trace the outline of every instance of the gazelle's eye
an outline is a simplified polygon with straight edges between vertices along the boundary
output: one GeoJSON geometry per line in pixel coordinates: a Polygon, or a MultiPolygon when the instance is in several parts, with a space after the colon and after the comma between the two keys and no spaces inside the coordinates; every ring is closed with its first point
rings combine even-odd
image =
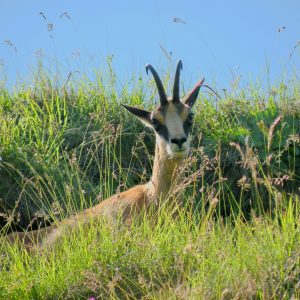
{"type": "Polygon", "coordinates": [[[193,121],[193,115],[194,114],[190,113],[187,118],[185,122],[186,126],[190,127],[191,125],[192,127],[193,121]]]}
{"type": "Polygon", "coordinates": [[[158,131],[160,130],[161,126],[160,122],[156,119],[152,119],[152,125],[155,130],[158,131]]]}

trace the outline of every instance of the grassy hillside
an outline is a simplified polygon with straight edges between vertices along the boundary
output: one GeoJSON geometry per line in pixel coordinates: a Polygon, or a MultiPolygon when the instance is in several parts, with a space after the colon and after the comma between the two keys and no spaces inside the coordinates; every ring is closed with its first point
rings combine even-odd
{"type": "MultiPolygon", "coordinates": [[[[264,92],[254,86],[221,94],[221,100],[210,93],[201,93],[195,112],[196,116],[193,131],[193,150],[187,162],[189,180],[184,190],[185,206],[176,220],[169,218],[168,208],[162,208],[154,221],[144,217],[125,226],[111,227],[100,220],[66,236],[52,252],[31,254],[2,243],[0,247],[0,298],[6,299],[81,298],[96,297],[104,299],[144,297],[148,299],[206,299],[287,298],[300,296],[299,204],[300,184],[300,95],[299,82],[286,87],[283,83],[264,92]]],[[[19,89],[10,94],[4,87],[0,91],[0,113],[1,123],[0,146],[0,223],[2,233],[17,229],[31,229],[60,219],[99,202],[112,194],[148,180],[151,172],[154,150],[154,135],[120,107],[120,102],[152,109],[157,98],[154,83],[135,79],[117,92],[115,74],[111,72],[93,82],[84,81],[62,86],[55,85],[48,77],[41,74],[33,86],[19,89]]]]}

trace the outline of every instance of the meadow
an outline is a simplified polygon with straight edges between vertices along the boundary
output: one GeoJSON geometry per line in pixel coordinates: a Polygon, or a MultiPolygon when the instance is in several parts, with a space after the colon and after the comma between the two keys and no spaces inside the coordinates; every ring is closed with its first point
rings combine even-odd
{"type": "MultiPolygon", "coordinates": [[[[100,219],[78,229],[62,238],[53,249],[47,251],[36,249],[30,253],[2,241],[0,247],[0,299],[295,299],[300,297],[300,208],[299,204],[300,186],[300,94],[299,81],[295,80],[263,88],[258,84],[250,84],[242,88],[236,87],[229,91],[218,91],[219,96],[203,90],[194,109],[195,115],[191,153],[187,160],[187,178],[181,192],[185,202],[176,218],[172,217],[167,206],[163,206],[151,217],[143,215],[128,224],[110,224],[100,219]]],[[[154,154],[154,134],[123,109],[120,103],[152,109],[158,97],[154,82],[135,77],[121,88],[117,86],[116,75],[109,64],[108,72],[98,73],[94,82],[86,79],[59,83],[39,69],[32,86],[20,86],[12,92],[2,86],[0,90],[0,227],[2,236],[13,230],[30,230],[56,222],[88,207],[92,206],[113,194],[149,180],[154,154]]],[[[165,76],[165,85],[169,85],[169,76],[165,76]]]]}

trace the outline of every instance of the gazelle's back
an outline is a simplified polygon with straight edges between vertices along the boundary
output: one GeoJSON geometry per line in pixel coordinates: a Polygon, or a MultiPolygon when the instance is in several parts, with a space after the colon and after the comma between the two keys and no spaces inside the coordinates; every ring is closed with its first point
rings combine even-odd
{"type": "Polygon", "coordinates": [[[36,230],[23,232],[13,232],[4,237],[10,243],[20,242],[29,250],[35,245],[44,247],[48,247],[55,243],[65,230],[71,230],[81,225],[87,224],[92,219],[103,217],[113,220],[121,214],[122,219],[125,220],[129,218],[134,214],[138,213],[148,205],[149,199],[147,199],[148,191],[145,185],[138,185],[124,192],[114,195],[95,206],[85,210],[82,212],[65,220],[58,224],[36,230]]]}

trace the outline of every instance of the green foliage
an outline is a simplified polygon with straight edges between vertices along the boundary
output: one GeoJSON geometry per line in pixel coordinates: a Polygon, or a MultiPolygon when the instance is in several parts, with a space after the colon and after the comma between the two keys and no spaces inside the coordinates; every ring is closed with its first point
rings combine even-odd
{"type": "Polygon", "coordinates": [[[194,218],[189,210],[180,213],[175,221],[166,209],[160,210],[156,225],[146,216],[140,220],[134,219],[130,226],[111,225],[100,220],[67,235],[53,249],[46,252],[39,251],[30,255],[14,246],[2,246],[2,255],[0,269],[0,297],[4,299],[86,299],[93,296],[103,299],[126,299],[130,298],[165,299],[229,299],[233,298],[254,299],[288,299],[292,297],[299,297],[299,266],[300,248],[299,229],[293,225],[298,224],[299,207],[296,207],[292,199],[285,199],[287,210],[279,215],[277,221],[267,218],[262,219],[255,216],[249,224],[237,219],[234,226],[221,220],[213,221],[211,217],[205,214],[198,220],[194,218]]]}
{"type": "MultiPolygon", "coordinates": [[[[93,295],[103,299],[127,298],[174,299],[288,298],[299,297],[299,248],[300,128],[299,88],[288,92],[284,85],[272,89],[267,96],[260,95],[256,89],[243,90],[239,93],[225,94],[223,99],[217,101],[209,96],[201,96],[195,110],[192,157],[187,160],[188,182],[183,194],[186,206],[175,221],[165,208],[159,212],[155,222],[147,217],[133,221],[132,225],[111,227],[100,220],[65,236],[51,252],[40,252],[30,255],[14,246],[0,243],[0,299],[86,298],[93,295]]],[[[153,109],[156,91],[152,80],[145,84],[139,77],[118,90],[115,74],[110,66],[106,75],[97,74],[95,83],[85,80],[59,87],[42,73],[33,87],[10,93],[2,87],[0,91],[0,225],[4,233],[15,228],[30,228],[64,218],[99,202],[112,194],[148,180],[151,172],[154,150],[154,135],[120,107],[121,103],[153,109]]]]}
{"type": "MultiPolygon", "coordinates": [[[[0,96],[2,127],[0,154],[2,158],[0,172],[1,180],[0,184],[2,219],[19,220],[15,224],[24,228],[30,224],[34,226],[43,219],[53,204],[57,201],[68,214],[88,203],[94,203],[109,196],[117,190],[124,189],[140,182],[145,182],[150,175],[153,155],[153,137],[149,131],[145,134],[144,126],[127,114],[120,106],[120,102],[152,109],[153,104],[146,100],[152,99],[156,89],[152,84],[145,88],[141,78],[134,80],[117,93],[116,88],[116,78],[110,66],[106,79],[98,73],[96,82],[83,81],[70,84],[69,88],[53,86],[50,79],[43,75],[33,88],[24,89],[11,94],[2,88],[0,96]],[[77,195],[72,197],[74,203],[66,203],[70,193],[77,195]],[[81,190],[86,191],[82,200],[81,190]]],[[[240,209],[247,215],[253,210],[259,211],[271,208],[274,203],[274,190],[293,192],[299,188],[300,160],[299,131],[299,95],[297,89],[289,96],[284,86],[280,86],[264,98],[252,89],[229,95],[217,102],[210,98],[201,99],[196,109],[194,137],[193,141],[196,148],[194,155],[199,158],[193,169],[205,168],[203,154],[207,156],[210,165],[199,179],[199,190],[214,188],[222,204],[219,211],[224,216],[240,209]],[[203,146],[202,155],[198,153],[203,146]]],[[[204,205],[203,194],[194,196],[194,202],[204,205]]]]}

